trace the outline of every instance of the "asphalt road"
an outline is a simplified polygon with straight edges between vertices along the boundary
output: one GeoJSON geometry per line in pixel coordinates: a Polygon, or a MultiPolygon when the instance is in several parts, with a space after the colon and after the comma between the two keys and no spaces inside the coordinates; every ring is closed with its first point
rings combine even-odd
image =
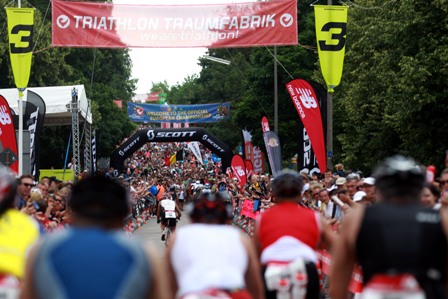
{"type": "MultiPolygon", "coordinates": [[[[161,239],[161,232],[160,224],[157,224],[155,216],[149,220],[142,226],[135,231],[134,232],[134,237],[140,238],[144,243],[148,242],[153,245],[156,249],[161,258],[164,256],[165,248],[164,242],[161,239]]],[[[180,221],[178,222],[177,227],[185,225],[188,221],[186,215],[183,215],[180,221]]]]}

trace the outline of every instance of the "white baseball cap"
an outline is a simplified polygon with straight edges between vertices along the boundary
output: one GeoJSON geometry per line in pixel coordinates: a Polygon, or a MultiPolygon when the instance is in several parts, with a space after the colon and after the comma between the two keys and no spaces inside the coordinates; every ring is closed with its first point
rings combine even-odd
{"type": "Polygon", "coordinates": [[[362,200],[367,194],[363,191],[359,191],[355,193],[353,199],[354,202],[357,202],[362,200]]]}
{"type": "Polygon", "coordinates": [[[364,178],[363,183],[364,184],[370,185],[373,186],[375,185],[375,178],[371,177],[366,177],[368,178],[364,178]]]}

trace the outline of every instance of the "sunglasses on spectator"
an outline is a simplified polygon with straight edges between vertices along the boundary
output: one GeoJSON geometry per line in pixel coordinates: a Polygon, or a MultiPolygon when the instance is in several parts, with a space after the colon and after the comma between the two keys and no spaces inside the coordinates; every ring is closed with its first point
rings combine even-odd
{"type": "Polygon", "coordinates": [[[314,192],[316,193],[312,193],[312,195],[313,197],[319,195],[319,192],[314,192]]]}
{"type": "Polygon", "coordinates": [[[30,188],[36,186],[34,184],[26,183],[22,183],[22,185],[26,186],[24,187],[29,187],[30,188]]]}
{"type": "Polygon", "coordinates": [[[448,181],[448,180],[444,180],[446,181],[439,181],[439,184],[442,185],[446,184],[448,181]]]}

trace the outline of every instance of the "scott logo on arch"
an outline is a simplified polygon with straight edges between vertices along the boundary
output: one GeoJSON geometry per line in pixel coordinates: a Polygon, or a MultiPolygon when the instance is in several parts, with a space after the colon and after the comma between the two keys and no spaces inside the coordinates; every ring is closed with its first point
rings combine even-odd
{"type": "Polygon", "coordinates": [[[157,133],[156,138],[169,138],[188,137],[193,137],[196,132],[196,131],[175,132],[170,131],[166,132],[162,131],[157,133]]]}

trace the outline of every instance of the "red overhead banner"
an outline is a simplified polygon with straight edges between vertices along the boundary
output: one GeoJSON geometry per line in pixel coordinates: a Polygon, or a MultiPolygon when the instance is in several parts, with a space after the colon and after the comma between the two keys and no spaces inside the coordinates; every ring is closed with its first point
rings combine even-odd
{"type": "Polygon", "coordinates": [[[316,95],[314,90],[310,84],[304,80],[299,79],[295,79],[286,84],[286,87],[290,95],[294,105],[299,115],[306,130],[319,166],[321,173],[324,173],[326,169],[326,154],[322,121],[320,109],[316,95]]]}
{"type": "Polygon", "coordinates": [[[136,47],[154,48],[161,47],[202,47],[215,48],[278,45],[298,45],[297,16],[297,0],[261,2],[197,5],[128,5],[108,3],[70,2],[55,0],[52,3],[52,45],[67,47],[94,47],[113,48],[136,47]]]}

